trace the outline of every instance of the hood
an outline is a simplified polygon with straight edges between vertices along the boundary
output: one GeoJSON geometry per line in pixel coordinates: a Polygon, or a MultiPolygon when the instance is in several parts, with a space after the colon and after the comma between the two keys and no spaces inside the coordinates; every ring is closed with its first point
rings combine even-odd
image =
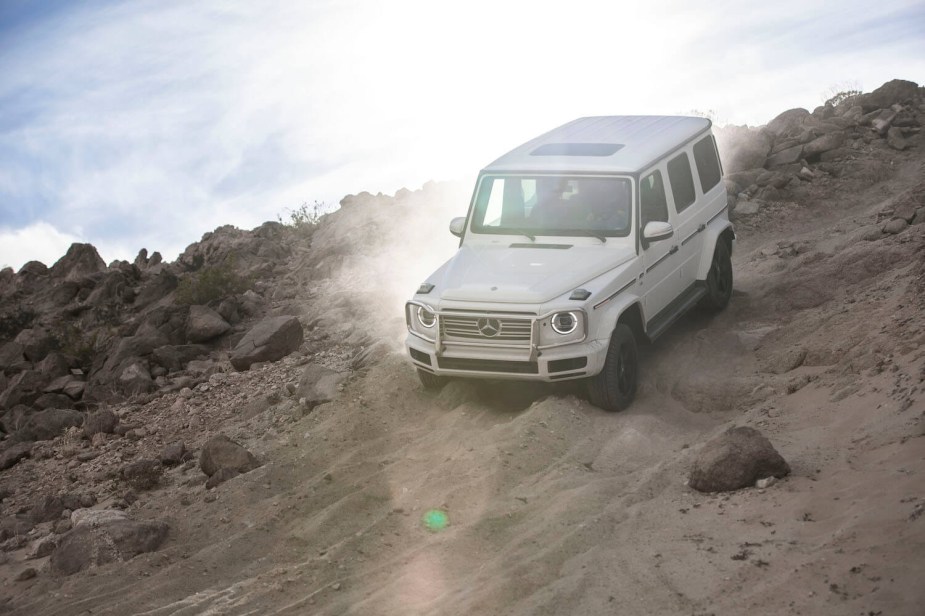
{"type": "Polygon", "coordinates": [[[510,303],[544,303],[572,290],[589,280],[623,264],[634,256],[633,247],[596,245],[563,248],[515,248],[505,245],[464,245],[442,270],[442,277],[431,281],[439,287],[441,300],[480,301],[510,303]]]}

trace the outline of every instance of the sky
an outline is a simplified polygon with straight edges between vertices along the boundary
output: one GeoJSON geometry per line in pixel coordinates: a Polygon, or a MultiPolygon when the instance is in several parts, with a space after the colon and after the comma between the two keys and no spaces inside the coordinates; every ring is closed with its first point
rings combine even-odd
{"type": "Polygon", "coordinates": [[[204,233],[226,223],[248,229],[316,200],[333,209],[344,195],[363,191],[391,194],[403,187],[417,189],[430,180],[472,180],[480,168],[530,138],[580,116],[712,112],[718,123],[761,125],[789,107],[813,108],[839,89],[871,90],[894,77],[925,82],[925,3],[899,0],[822,2],[788,0],[693,3],[678,0],[546,2],[542,0],[442,2],[410,0],[215,1],[143,0],[0,0],[0,266],[18,267],[34,258],[51,266],[75,241],[94,243],[104,260],[133,259],[141,247],[171,260],[204,233]]]}

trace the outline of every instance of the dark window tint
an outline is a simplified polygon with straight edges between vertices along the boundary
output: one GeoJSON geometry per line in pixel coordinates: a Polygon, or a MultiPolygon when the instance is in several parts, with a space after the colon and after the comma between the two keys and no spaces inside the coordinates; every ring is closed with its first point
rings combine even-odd
{"type": "Polygon", "coordinates": [[[680,213],[694,202],[695,198],[695,191],[689,159],[686,153],[682,154],[670,161],[667,166],[670,183],[675,204],[676,211],[680,213]]]}
{"type": "Polygon", "coordinates": [[[641,180],[640,188],[641,210],[642,226],[644,227],[648,222],[655,221],[668,222],[668,212],[664,186],[660,171],[656,171],[641,180]]]}
{"type": "Polygon", "coordinates": [[[716,154],[716,150],[712,136],[708,136],[693,146],[693,150],[694,156],[703,193],[706,193],[717,184],[719,183],[721,176],[719,161],[716,154]]]}

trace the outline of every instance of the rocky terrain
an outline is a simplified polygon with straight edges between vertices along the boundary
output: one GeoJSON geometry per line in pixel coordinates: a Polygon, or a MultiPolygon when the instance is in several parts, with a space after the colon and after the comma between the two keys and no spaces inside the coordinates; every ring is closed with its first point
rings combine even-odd
{"type": "Polygon", "coordinates": [[[738,240],[734,254],[735,290],[729,309],[715,317],[694,312],[643,353],[641,389],[631,410],[611,415],[588,404],[580,387],[454,381],[437,394],[424,393],[402,352],[404,299],[456,246],[445,224],[465,211],[468,187],[434,183],[396,196],[348,195],[333,214],[292,224],[267,223],[249,232],[221,226],[169,263],[143,249],[134,262],[104,263],[93,246],[77,243],[52,267],[36,262],[0,274],[0,614],[740,614],[922,614],[925,558],[925,228],[925,90],[898,79],[834,105],[785,111],[761,128],[725,127],[717,131],[738,240]]]}

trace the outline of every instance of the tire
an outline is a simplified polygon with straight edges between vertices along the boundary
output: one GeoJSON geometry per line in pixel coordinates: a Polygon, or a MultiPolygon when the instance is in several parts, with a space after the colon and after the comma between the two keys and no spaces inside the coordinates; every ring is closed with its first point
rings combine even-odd
{"type": "Polygon", "coordinates": [[[732,295],[733,277],[731,259],[727,242],[719,237],[715,246],[713,257],[706,281],[706,294],[702,301],[703,306],[712,311],[722,311],[728,304],[732,295]]]}
{"type": "Polygon", "coordinates": [[[604,366],[601,372],[588,380],[588,389],[590,401],[596,406],[606,411],[615,412],[626,409],[632,402],[635,396],[638,380],[638,355],[636,341],[631,329],[627,325],[617,324],[610,341],[604,366]]]}
{"type": "Polygon", "coordinates": [[[445,377],[438,376],[420,369],[416,369],[417,375],[425,390],[430,391],[438,391],[443,388],[447,380],[445,377]]]}

